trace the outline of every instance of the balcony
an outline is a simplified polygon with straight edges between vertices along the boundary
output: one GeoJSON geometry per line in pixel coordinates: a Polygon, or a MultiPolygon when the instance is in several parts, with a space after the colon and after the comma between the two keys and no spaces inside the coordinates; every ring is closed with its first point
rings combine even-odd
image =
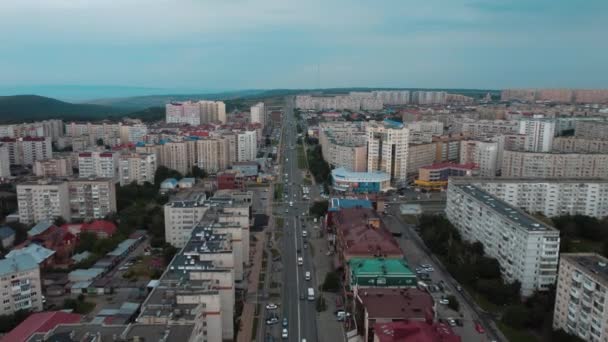
{"type": "Polygon", "coordinates": [[[595,289],[595,283],[591,282],[584,282],[583,286],[585,287],[583,288],[589,291],[594,291],[595,289]]]}
{"type": "Polygon", "coordinates": [[[574,288],[572,288],[570,292],[570,295],[575,298],[580,298],[580,291],[574,288]]]}

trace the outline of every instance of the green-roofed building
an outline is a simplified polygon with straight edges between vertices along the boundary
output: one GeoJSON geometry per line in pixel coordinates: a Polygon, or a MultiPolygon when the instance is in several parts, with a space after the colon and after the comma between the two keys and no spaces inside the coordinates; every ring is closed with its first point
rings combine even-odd
{"type": "Polygon", "coordinates": [[[354,258],[349,261],[349,285],[351,289],[356,285],[360,287],[416,287],[417,283],[417,279],[415,273],[410,270],[405,260],[399,259],[369,258],[354,258]]]}

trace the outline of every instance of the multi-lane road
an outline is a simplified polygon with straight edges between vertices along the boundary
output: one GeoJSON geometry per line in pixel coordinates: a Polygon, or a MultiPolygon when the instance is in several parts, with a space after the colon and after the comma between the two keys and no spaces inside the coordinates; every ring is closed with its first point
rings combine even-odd
{"type": "MultiPolygon", "coordinates": [[[[317,280],[314,276],[312,258],[309,248],[304,248],[305,238],[302,231],[309,231],[311,227],[307,222],[309,207],[309,202],[302,200],[302,171],[298,168],[297,143],[297,125],[293,110],[293,99],[287,99],[284,107],[282,141],[281,166],[279,178],[283,184],[284,192],[275,205],[274,214],[283,218],[284,225],[282,229],[281,259],[282,275],[281,291],[282,297],[278,310],[272,310],[279,313],[280,322],[272,326],[265,326],[266,336],[273,336],[275,341],[282,339],[283,319],[287,318],[288,341],[317,341],[316,310],[316,300],[308,300],[308,288],[313,288],[317,297],[317,280]],[[310,272],[311,277],[310,281],[305,279],[305,272],[310,272]],[[302,265],[298,264],[298,257],[302,257],[302,265]]],[[[272,311],[265,309],[265,317],[272,311]]]]}

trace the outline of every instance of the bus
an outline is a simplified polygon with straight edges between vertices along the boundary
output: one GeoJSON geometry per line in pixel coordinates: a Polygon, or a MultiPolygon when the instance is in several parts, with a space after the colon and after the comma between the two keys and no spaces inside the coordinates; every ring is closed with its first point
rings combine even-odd
{"type": "Polygon", "coordinates": [[[314,301],[315,299],[314,290],[311,286],[309,289],[308,287],[308,300],[310,301],[314,301]]]}

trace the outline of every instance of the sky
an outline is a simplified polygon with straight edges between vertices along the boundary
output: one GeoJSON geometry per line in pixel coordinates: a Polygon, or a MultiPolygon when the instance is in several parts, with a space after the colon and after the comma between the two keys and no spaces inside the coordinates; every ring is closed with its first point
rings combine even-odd
{"type": "Polygon", "coordinates": [[[372,87],[465,88],[492,89],[531,87],[564,88],[608,88],[608,0],[598,0],[255,0],[1,0],[0,9],[0,94],[21,89],[60,86],[96,86],[164,90],[218,90],[289,88],[372,87]]]}

